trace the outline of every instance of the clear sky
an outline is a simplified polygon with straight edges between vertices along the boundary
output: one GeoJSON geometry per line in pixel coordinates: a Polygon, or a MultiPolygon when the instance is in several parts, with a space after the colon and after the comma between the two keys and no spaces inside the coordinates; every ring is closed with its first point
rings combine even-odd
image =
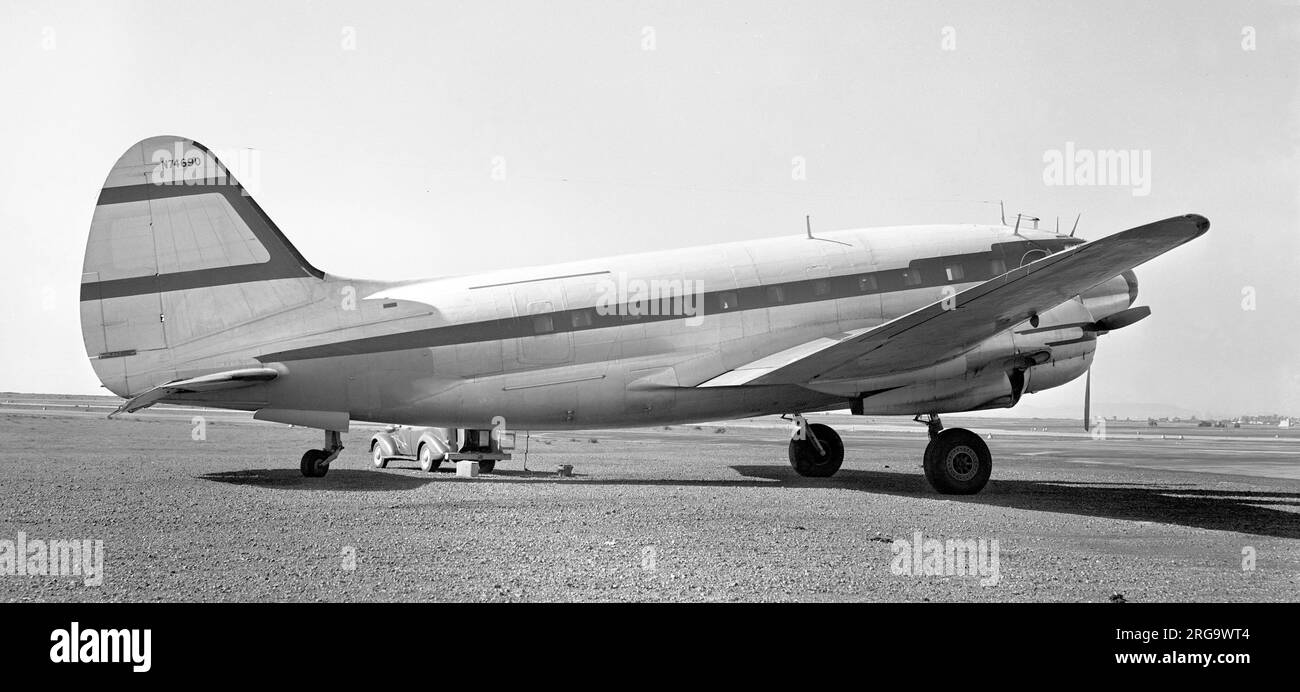
{"type": "MultiPolygon", "coordinates": [[[[91,393],[101,391],[84,355],[76,302],[84,245],[97,194],[111,165],[128,145],[153,134],[182,134],[216,149],[256,151],[257,200],[310,261],[330,273],[359,277],[414,277],[544,263],[626,252],[802,233],[804,213],[821,229],[920,223],[996,221],[996,201],[1067,225],[1082,211],[1081,236],[1096,237],[1175,214],[1201,212],[1214,222],[1210,234],[1137,270],[1151,319],[1103,338],[1094,368],[1094,402],[1160,402],[1202,413],[1300,412],[1300,158],[1298,154],[1300,7],[1257,2],[753,2],[135,2],[7,2],[0,5],[0,273],[9,289],[0,304],[0,391],[91,393]],[[1149,195],[1131,185],[1048,185],[1047,160],[1068,145],[1091,152],[1126,150],[1149,156],[1149,195]]],[[[1023,406],[1077,405],[1081,382],[1027,399],[1023,406]]]]}

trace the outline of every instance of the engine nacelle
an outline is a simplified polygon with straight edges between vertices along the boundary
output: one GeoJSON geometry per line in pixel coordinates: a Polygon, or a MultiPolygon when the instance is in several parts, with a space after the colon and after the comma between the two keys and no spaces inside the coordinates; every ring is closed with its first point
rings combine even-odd
{"type": "Polygon", "coordinates": [[[1096,345],[1095,335],[1086,325],[1128,309],[1136,298],[1137,280],[1131,271],[1103,283],[1075,299],[1067,301],[1038,316],[1036,327],[1027,321],[994,336],[958,356],[925,368],[860,379],[819,382],[809,388],[849,398],[861,397],[861,406],[853,405],[854,412],[878,415],[904,415],[920,413],[944,413],[1013,407],[1023,394],[1037,392],[1066,384],[1084,374],[1090,366],[1096,345]]]}
{"type": "Polygon", "coordinates": [[[1088,348],[1077,355],[1066,357],[1059,357],[1054,354],[1053,358],[1045,363],[1031,368],[1026,374],[1026,380],[1025,393],[1033,393],[1063,385],[1083,375],[1091,365],[1094,349],[1088,348]]]}
{"type": "Polygon", "coordinates": [[[997,369],[986,369],[967,376],[924,382],[866,395],[862,401],[863,414],[884,415],[910,415],[919,412],[942,413],[1011,407],[1019,398],[1020,394],[1008,371],[997,369]]]}
{"type": "Polygon", "coordinates": [[[1122,311],[1132,306],[1136,301],[1138,290],[1138,284],[1136,276],[1132,271],[1126,271],[1122,275],[1114,277],[1086,292],[1081,294],[1080,298],[1084,306],[1095,320],[1099,320],[1105,317],[1122,311]]]}

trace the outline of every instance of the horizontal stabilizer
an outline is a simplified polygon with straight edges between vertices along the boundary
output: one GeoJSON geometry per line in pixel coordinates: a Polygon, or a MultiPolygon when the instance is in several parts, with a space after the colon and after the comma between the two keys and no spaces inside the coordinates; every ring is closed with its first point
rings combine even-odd
{"type": "Polygon", "coordinates": [[[249,368],[221,372],[164,383],[130,399],[108,416],[111,418],[121,413],[131,413],[149,407],[173,394],[203,392],[234,389],[250,386],[275,379],[280,374],[274,368],[249,368]]]}

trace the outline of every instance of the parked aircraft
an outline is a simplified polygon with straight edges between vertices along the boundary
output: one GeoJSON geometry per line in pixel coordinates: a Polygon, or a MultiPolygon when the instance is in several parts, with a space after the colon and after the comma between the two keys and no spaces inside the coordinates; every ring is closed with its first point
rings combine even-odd
{"type": "Polygon", "coordinates": [[[1194,213],[1150,223],[1092,241],[1017,224],[884,227],[800,235],[418,280],[361,280],[328,275],[308,262],[210,150],[184,137],[154,137],[132,145],[111,169],[93,216],[81,284],[81,317],[87,354],[104,387],[127,400],[117,412],[133,412],[162,401],[252,411],[257,419],[322,429],[326,444],[303,454],[299,467],[306,477],[323,476],[342,449],[341,434],[356,420],[475,430],[540,430],[658,425],[779,414],[795,419],[787,456],[798,474],[826,478],[841,467],[845,446],[833,428],[804,420],[803,413],[848,408],[853,414],[912,415],[930,431],[923,464],[928,481],[941,493],[977,493],[989,479],[993,458],[979,434],[942,425],[939,414],[1014,406],[1024,395],[1064,384],[1088,372],[1099,337],[1146,317],[1150,308],[1135,305],[1138,283],[1131,269],[1205,233],[1210,222],[1194,213]]]}

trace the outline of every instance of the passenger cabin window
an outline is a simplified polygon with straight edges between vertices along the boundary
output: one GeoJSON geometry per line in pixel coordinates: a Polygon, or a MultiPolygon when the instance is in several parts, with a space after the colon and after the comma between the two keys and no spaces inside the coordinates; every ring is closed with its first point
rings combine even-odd
{"type": "Polygon", "coordinates": [[[858,288],[860,292],[876,291],[878,287],[877,278],[873,275],[864,275],[859,277],[858,284],[858,288]]]}
{"type": "Polygon", "coordinates": [[[783,287],[778,285],[775,285],[766,287],[766,297],[769,304],[779,304],[785,302],[785,293],[783,287]]]}
{"type": "Polygon", "coordinates": [[[553,318],[549,315],[536,315],[532,317],[533,323],[534,334],[546,334],[554,331],[553,318]]]}
{"type": "Polygon", "coordinates": [[[964,277],[964,270],[960,264],[951,265],[945,266],[945,273],[947,281],[952,282],[961,281],[964,277]]]}
{"type": "Polygon", "coordinates": [[[737,295],[735,292],[722,292],[719,297],[719,308],[724,311],[737,309],[739,307],[737,295]]]}
{"type": "Polygon", "coordinates": [[[999,276],[1006,273],[1005,261],[1001,258],[994,258],[990,260],[990,271],[993,276],[999,276]]]}
{"type": "Polygon", "coordinates": [[[813,282],[813,292],[814,296],[825,296],[830,293],[831,285],[829,281],[824,279],[820,279],[813,282]]]}
{"type": "Polygon", "coordinates": [[[915,268],[910,268],[903,271],[903,282],[905,286],[916,286],[921,284],[922,282],[921,276],[919,270],[915,268]]]}
{"type": "Polygon", "coordinates": [[[581,310],[574,312],[571,316],[573,328],[583,328],[590,327],[593,323],[593,318],[590,310],[581,310]]]}

